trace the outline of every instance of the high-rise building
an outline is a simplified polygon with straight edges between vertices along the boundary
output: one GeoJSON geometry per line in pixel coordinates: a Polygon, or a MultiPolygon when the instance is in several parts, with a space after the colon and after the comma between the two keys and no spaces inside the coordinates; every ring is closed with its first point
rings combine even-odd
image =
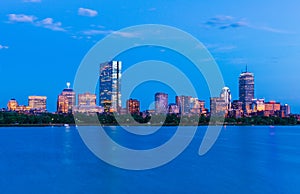
{"type": "Polygon", "coordinates": [[[228,87],[224,87],[221,92],[220,97],[224,99],[227,107],[227,110],[230,111],[231,109],[231,100],[232,98],[230,89],[228,87]]]}
{"type": "Polygon", "coordinates": [[[28,104],[32,111],[33,110],[41,112],[45,112],[46,110],[46,105],[47,97],[45,96],[29,96],[28,99],[28,104]]]}
{"type": "Polygon", "coordinates": [[[73,89],[70,88],[70,84],[68,81],[67,85],[67,89],[66,87],[58,97],[57,104],[57,112],[60,113],[72,113],[73,108],[76,104],[76,95],[73,89]]]}
{"type": "Polygon", "coordinates": [[[88,92],[87,93],[81,94],[78,95],[78,106],[96,106],[96,95],[94,94],[92,94],[88,92]]]}
{"type": "Polygon", "coordinates": [[[281,109],[283,117],[286,117],[290,115],[291,113],[291,109],[289,105],[287,104],[283,105],[282,104],[281,109]]]}
{"type": "Polygon", "coordinates": [[[176,103],[180,110],[180,114],[184,114],[182,115],[188,114],[190,113],[191,103],[191,98],[193,97],[189,96],[185,96],[181,95],[183,96],[176,96],[176,103]]]}
{"type": "Polygon", "coordinates": [[[168,94],[162,93],[156,93],[155,96],[155,109],[156,113],[161,114],[166,114],[168,110],[168,94]]]}
{"type": "Polygon", "coordinates": [[[243,103],[237,100],[234,100],[232,103],[232,107],[230,108],[232,108],[231,112],[231,116],[236,117],[234,118],[238,118],[242,117],[243,113],[243,103]]]}
{"type": "Polygon", "coordinates": [[[9,100],[9,101],[7,105],[8,112],[9,111],[16,111],[17,107],[18,107],[18,103],[16,99],[13,99],[9,100]]]}
{"type": "Polygon", "coordinates": [[[226,116],[228,113],[227,105],[226,101],[222,98],[218,97],[212,97],[214,98],[210,98],[210,110],[213,115],[224,116],[226,116]]]}
{"type": "Polygon", "coordinates": [[[246,69],[246,72],[242,72],[244,73],[240,74],[239,81],[239,101],[243,103],[243,107],[244,113],[250,114],[252,99],[254,99],[254,74],[249,72],[246,69]]]}
{"type": "Polygon", "coordinates": [[[100,105],[103,107],[105,112],[118,112],[121,108],[121,89],[120,85],[121,77],[122,62],[120,61],[111,61],[104,63],[100,64],[100,95],[99,94],[100,101],[100,105]]]}
{"type": "Polygon", "coordinates": [[[191,98],[190,101],[190,112],[194,114],[206,114],[207,112],[205,106],[205,101],[200,100],[197,98],[191,98]]]}
{"type": "Polygon", "coordinates": [[[140,112],[140,101],[139,101],[135,99],[129,99],[128,101],[127,99],[126,105],[127,113],[132,114],[139,114],[140,112]]]}

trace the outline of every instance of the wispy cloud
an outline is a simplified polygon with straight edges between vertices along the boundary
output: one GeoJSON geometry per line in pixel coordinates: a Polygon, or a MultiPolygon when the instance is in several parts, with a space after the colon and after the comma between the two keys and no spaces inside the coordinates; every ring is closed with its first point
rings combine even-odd
{"type": "Polygon", "coordinates": [[[53,18],[46,18],[42,20],[38,20],[38,18],[37,17],[32,15],[18,14],[10,14],[9,13],[8,18],[9,23],[31,23],[32,25],[41,27],[49,29],[55,31],[67,31],[62,27],[62,23],[60,22],[54,22],[53,18]]]}
{"type": "Polygon", "coordinates": [[[237,47],[233,45],[229,45],[213,44],[205,44],[206,48],[213,52],[229,52],[237,48],[237,47]]]}
{"type": "Polygon", "coordinates": [[[28,3],[40,3],[42,1],[40,0],[23,0],[23,2],[28,3]]]}
{"type": "Polygon", "coordinates": [[[9,22],[14,22],[33,23],[37,18],[35,16],[22,14],[9,14],[8,16],[9,22]]]}
{"type": "Polygon", "coordinates": [[[209,20],[204,23],[205,26],[211,28],[216,28],[222,30],[233,28],[238,28],[245,27],[253,29],[259,30],[276,33],[292,33],[287,31],[270,27],[268,26],[261,26],[249,23],[244,19],[236,18],[232,16],[224,15],[219,15],[209,19],[209,20]]]}
{"type": "Polygon", "coordinates": [[[0,50],[4,49],[8,49],[10,47],[3,45],[0,44],[0,50]]]}
{"type": "Polygon", "coordinates": [[[36,22],[36,25],[39,26],[49,29],[53,30],[54,31],[67,31],[62,27],[62,23],[60,22],[54,22],[53,18],[47,18],[45,19],[44,19],[41,21],[36,22]]]}
{"type": "Polygon", "coordinates": [[[131,38],[138,37],[138,34],[136,33],[123,32],[110,30],[87,30],[82,32],[84,33],[82,34],[86,35],[90,35],[88,36],[95,35],[105,35],[112,34],[123,37],[127,38],[131,38]]]}
{"type": "Polygon", "coordinates": [[[78,11],[78,15],[82,16],[93,17],[97,16],[98,14],[99,13],[95,10],[84,8],[79,8],[78,11]]]}
{"type": "Polygon", "coordinates": [[[211,27],[220,29],[237,28],[242,27],[249,26],[249,25],[245,20],[237,19],[231,16],[228,16],[221,15],[214,17],[209,19],[209,20],[205,22],[205,24],[207,27],[211,27]]]}

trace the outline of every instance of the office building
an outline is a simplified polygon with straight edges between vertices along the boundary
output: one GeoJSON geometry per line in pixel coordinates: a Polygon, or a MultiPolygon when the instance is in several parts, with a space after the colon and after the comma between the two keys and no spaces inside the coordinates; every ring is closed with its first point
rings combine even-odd
{"type": "Polygon", "coordinates": [[[194,114],[198,114],[198,115],[202,114],[206,114],[207,113],[207,109],[205,107],[205,101],[200,100],[197,98],[191,98],[190,101],[190,113],[194,114]]]}
{"type": "Polygon", "coordinates": [[[120,86],[121,76],[122,62],[120,61],[112,61],[100,64],[100,77],[99,79],[100,85],[99,84],[100,89],[99,95],[100,101],[100,106],[104,107],[104,111],[107,112],[118,112],[121,108],[121,90],[120,86]]]}
{"type": "Polygon", "coordinates": [[[76,95],[73,89],[70,88],[70,84],[68,81],[67,85],[67,89],[66,87],[58,97],[57,104],[57,113],[72,113],[72,111],[74,107],[76,104],[76,95]]]}
{"type": "Polygon", "coordinates": [[[243,115],[243,103],[237,100],[234,100],[232,103],[231,107],[230,116],[237,118],[241,118],[243,115]]]}
{"type": "Polygon", "coordinates": [[[286,117],[290,115],[291,113],[291,109],[289,105],[287,104],[283,105],[281,107],[282,114],[282,117],[286,117]]]}
{"type": "Polygon", "coordinates": [[[180,114],[181,114],[185,115],[190,113],[191,103],[190,105],[191,101],[191,98],[193,97],[189,96],[176,96],[176,103],[180,110],[180,114]]]}
{"type": "Polygon", "coordinates": [[[46,105],[47,97],[45,96],[29,96],[28,99],[28,104],[31,110],[37,111],[40,112],[46,112],[46,105]]]}
{"type": "Polygon", "coordinates": [[[230,111],[231,109],[231,102],[232,98],[230,89],[228,87],[224,87],[221,92],[220,97],[225,100],[226,106],[227,106],[227,110],[230,111]]]}
{"type": "Polygon", "coordinates": [[[135,99],[129,99],[128,101],[127,99],[126,105],[127,113],[130,114],[139,114],[140,112],[140,101],[139,101],[135,99]]]}
{"type": "Polygon", "coordinates": [[[17,107],[18,107],[18,103],[16,99],[13,99],[9,100],[9,101],[7,105],[8,112],[9,111],[16,111],[17,107]]]}
{"type": "Polygon", "coordinates": [[[156,93],[155,96],[155,109],[156,113],[161,114],[166,114],[168,111],[168,94],[162,93],[156,93]]]}
{"type": "Polygon", "coordinates": [[[254,113],[258,112],[262,112],[265,111],[265,100],[263,99],[253,99],[252,102],[251,111],[254,113]]]}
{"type": "Polygon", "coordinates": [[[271,102],[267,102],[266,101],[265,106],[264,116],[280,116],[281,106],[282,105],[278,102],[274,101],[269,101],[271,102]]]}
{"type": "Polygon", "coordinates": [[[88,92],[87,93],[81,94],[78,95],[78,106],[96,106],[96,95],[94,94],[92,94],[88,92]]]}
{"type": "Polygon", "coordinates": [[[239,101],[243,103],[243,109],[244,113],[248,114],[251,113],[251,107],[252,99],[254,99],[254,74],[249,72],[246,69],[246,72],[242,72],[244,73],[240,74],[239,81],[239,101]]]}
{"type": "Polygon", "coordinates": [[[212,115],[219,116],[226,116],[228,113],[228,109],[226,101],[222,98],[218,97],[212,97],[214,98],[210,98],[210,110],[212,115]]]}

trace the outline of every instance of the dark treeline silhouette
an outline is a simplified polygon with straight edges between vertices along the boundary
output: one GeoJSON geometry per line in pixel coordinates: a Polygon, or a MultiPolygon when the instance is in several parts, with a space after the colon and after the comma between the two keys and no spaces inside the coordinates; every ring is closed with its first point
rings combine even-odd
{"type": "MultiPolygon", "coordinates": [[[[13,112],[0,112],[0,125],[47,125],[66,124],[89,125],[135,125],[162,125],[166,126],[189,125],[209,125],[210,118],[203,115],[199,116],[183,116],[172,114],[166,115],[162,115],[144,116],[137,114],[132,115],[128,114],[127,115],[107,114],[90,114],[76,113],[75,115],[69,114],[54,114],[50,113],[32,114],[24,114],[13,112]]],[[[231,118],[221,118],[212,120],[211,124],[219,124],[232,125],[293,125],[300,124],[300,121],[297,122],[297,118],[291,116],[286,118],[273,117],[253,116],[255,117],[231,118]]]]}

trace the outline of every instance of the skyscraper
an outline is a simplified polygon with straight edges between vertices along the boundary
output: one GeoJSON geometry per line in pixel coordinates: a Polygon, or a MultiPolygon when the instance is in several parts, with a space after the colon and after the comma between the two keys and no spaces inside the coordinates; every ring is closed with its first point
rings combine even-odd
{"type": "Polygon", "coordinates": [[[190,112],[191,106],[191,98],[193,97],[189,96],[176,96],[176,103],[177,105],[180,109],[180,113],[184,115],[187,114],[191,113],[190,112]]]}
{"type": "Polygon", "coordinates": [[[243,103],[243,107],[244,113],[249,113],[251,109],[252,98],[253,100],[254,98],[254,74],[249,72],[246,69],[246,72],[241,73],[239,79],[239,101],[243,103]]]}
{"type": "Polygon", "coordinates": [[[232,97],[231,96],[231,92],[229,88],[228,87],[224,87],[221,92],[220,97],[225,100],[225,101],[227,108],[228,111],[231,110],[231,101],[232,97]]]}
{"type": "Polygon", "coordinates": [[[57,104],[57,112],[60,113],[72,113],[73,108],[76,104],[76,95],[73,89],[70,88],[70,84],[68,81],[67,85],[67,89],[66,87],[58,97],[57,104]]]}
{"type": "Polygon", "coordinates": [[[156,113],[161,114],[166,114],[168,110],[168,94],[162,93],[156,93],[155,96],[155,109],[156,113]]]}
{"type": "Polygon", "coordinates": [[[46,103],[47,97],[45,96],[29,96],[28,99],[28,104],[31,109],[37,111],[41,112],[45,112],[46,110],[46,103]]]}
{"type": "Polygon", "coordinates": [[[105,112],[118,112],[121,108],[121,95],[120,86],[121,76],[122,62],[120,61],[112,61],[100,64],[100,79],[99,77],[100,83],[100,96],[99,94],[100,100],[100,105],[105,108],[104,109],[105,112]]]}

